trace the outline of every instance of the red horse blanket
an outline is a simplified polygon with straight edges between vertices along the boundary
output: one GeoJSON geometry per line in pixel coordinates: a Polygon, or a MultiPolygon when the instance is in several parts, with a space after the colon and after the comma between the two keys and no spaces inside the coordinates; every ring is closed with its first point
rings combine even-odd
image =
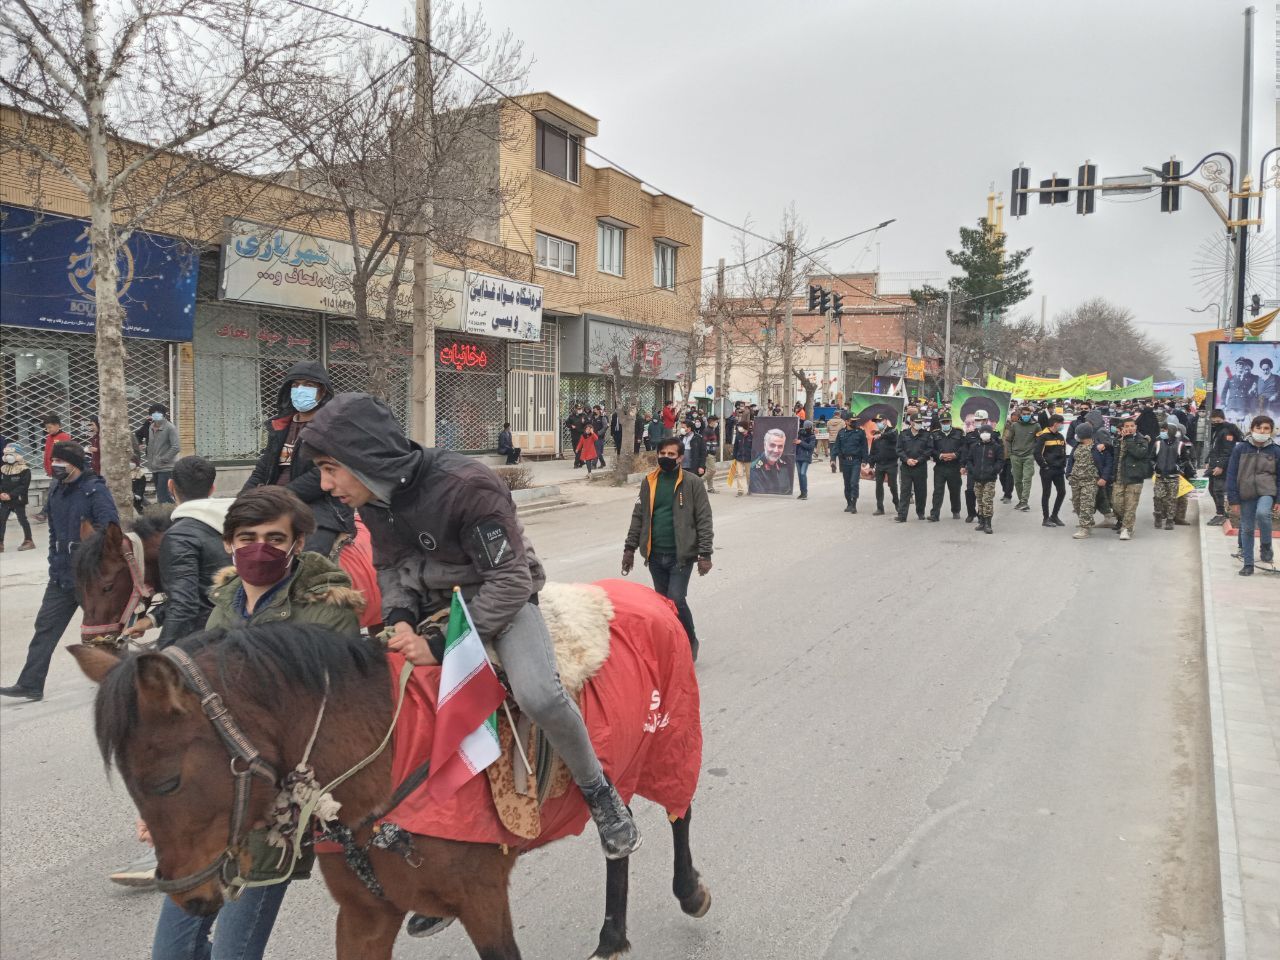
{"type": "MultiPolygon", "coordinates": [[[[583,690],[583,717],[601,762],[626,802],[635,794],[663,806],[671,817],[686,814],[698,783],[702,746],[699,695],[689,644],[672,603],[646,587],[620,580],[599,581],[613,605],[608,660],[583,690]]],[[[529,842],[505,830],[494,808],[487,776],[475,776],[443,805],[427,799],[421,787],[386,818],[413,833],[461,841],[505,844],[524,851],[582,831],[590,816],[580,791],[571,787],[561,797],[549,798],[541,810],[542,835],[529,842]]],[[[414,670],[394,736],[393,782],[400,783],[430,754],[440,671],[437,666],[414,670]]],[[[390,655],[393,686],[399,675],[402,659],[390,655]]]]}

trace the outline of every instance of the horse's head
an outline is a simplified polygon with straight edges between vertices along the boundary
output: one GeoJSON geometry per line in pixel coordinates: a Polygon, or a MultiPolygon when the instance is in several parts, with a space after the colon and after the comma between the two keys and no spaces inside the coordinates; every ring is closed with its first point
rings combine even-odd
{"type": "Polygon", "coordinates": [[[96,532],[86,523],[82,524],[81,541],[75,559],[76,588],[83,608],[82,640],[97,642],[115,641],[131,623],[139,603],[150,596],[158,584],[157,559],[160,539],[170,524],[171,507],[165,505],[162,509],[149,511],[137,520],[132,534],[126,534],[117,523],[111,522],[101,531],[96,532]]]}
{"type": "MultiPolygon", "coordinates": [[[[97,737],[106,763],[114,762],[154,842],[158,862],[157,877],[162,880],[193,876],[220,859],[228,846],[235,796],[227,750],[193,693],[168,657],[153,652],[122,658],[98,646],[76,645],[69,648],[86,675],[100,685],[95,710],[97,737]]],[[[216,874],[191,889],[170,893],[177,904],[190,912],[203,915],[216,911],[224,900],[220,877],[216,874]]],[[[255,820],[265,811],[271,791],[254,789],[256,804],[250,815],[255,820]]]]}

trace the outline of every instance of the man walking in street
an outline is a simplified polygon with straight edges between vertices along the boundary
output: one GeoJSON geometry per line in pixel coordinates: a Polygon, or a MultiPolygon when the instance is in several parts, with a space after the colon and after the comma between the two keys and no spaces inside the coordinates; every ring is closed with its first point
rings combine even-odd
{"type": "Polygon", "coordinates": [[[945,493],[949,493],[951,511],[953,520],[960,518],[962,460],[967,444],[962,432],[952,427],[949,417],[941,420],[938,430],[931,435],[933,444],[933,456],[935,461],[932,503],[929,521],[939,522],[945,493]]]}
{"type": "MultiPolygon", "coordinates": [[[[977,409],[973,411],[972,429],[965,434],[966,450],[971,446],[980,442],[980,435],[984,430],[994,432],[994,427],[990,422],[986,409],[977,409]]],[[[977,516],[977,502],[974,477],[965,467],[964,471],[966,475],[965,498],[967,511],[965,520],[966,524],[973,522],[977,516]]],[[[966,456],[962,457],[962,463],[967,461],[967,451],[966,456]]]]}
{"type": "Polygon", "coordinates": [[[1226,521],[1226,475],[1233,449],[1242,438],[1239,428],[1226,422],[1224,413],[1220,408],[1211,411],[1211,437],[1205,474],[1209,481],[1208,486],[1210,495],[1215,505],[1215,516],[1208,521],[1209,526],[1220,526],[1226,521]]]}
{"type": "Polygon", "coordinates": [[[42,699],[49,666],[59,640],[74,616],[78,606],[73,565],[74,556],[80,544],[82,522],[87,520],[97,531],[120,518],[104,479],[88,469],[83,448],[71,440],[56,442],[51,451],[50,473],[53,481],[48,498],[49,578],[35,622],[34,636],[30,642],[25,664],[16,683],[0,689],[0,696],[38,701],[42,699]]]}
{"type": "Polygon", "coordinates": [[[575,404],[573,410],[565,421],[565,427],[569,434],[571,448],[574,452],[574,469],[581,468],[583,464],[579,452],[579,443],[587,423],[587,419],[581,404],[575,404]]]}
{"type": "Polygon", "coordinates": [[[1006,458],[1012,465],[1013,478],[1018,500],[1015,509],[1029,513],[1029,499],[1033,475],[1035,470],[1036,435],[1041,428],[1034,420],[1032,406],[1023,403],[1016,418],[1012,418],[1006,427],[1003,440],[1006,458]]]}
{"type": "Polygon", "coordinates": [[[1116,519],[1115,529],[1119,534],[1119,539],[1126,541],[1132,538],[1143,482],[1151,475],[1150,442],[1146,436],[1139,432],[1136,419],[1130,418],[1122,421],[1120,437],[1116,447],[1115,462],[1115,480],[1112,497],[1112,506],[1116,519]]]}
{"type": "Polygon", "coordinates": [[[846,504],[845,512],[856,515],[862,464],[868,457],[868,449],[865,431],[856,425],[854,416],[849,416],[846,426],[838,432],[831,447],[833,463],[837,462],[843,478],[846,504]]]}
{"type": "Polygon", "coordinates": [[[649,568],[655,591],[671,600],[688,635],[695,662],[699,645],[687,597],[689,583],[694,566],[702,577],[712,569],[713,527],[711,508],[701,481],[680,468],[681,444],[676,438],[666,438],[659,444],[657,455],[658,468],[643,478],[624,545],[621,573],[627,576],[633,567],[637,549],[649,568]]]}
{"type": "Polygon", "coordinates": [[[727,484],[731,489],[737,483],[737,497],[745,496],[749,481],[749,474],[753,439],[750,421],[746,423],[739,422],[735,425],[732,446],[733,461],[731,464],[727,484]]]}
{"type": "Polygon", "coordinates": [[[173,503],[168,484],[170,475],[180,453],[181,446],[176,426],[167,419],[168,410],[164,404],[157,403],[151,405],[149,410],[150,422],[146,436],[146,466],[152,474],[158,503],[173,503]]]}
{"type": "Polygon", "coordinates": [[[996,437],[989,424],[983,424],[977,431],[977,441],[970,443],[966,451],[965,466],[974,484],[978,520],[977,531],[993,534],[992,523],[996,484],[1004,462],[1003,444],[996,437]]]}
{"type": "Polygon", "coordinates": [[[1114,465],[1111,446],[1093,443],[1094,427],[1090,423],[1077,421],[1075,425],[1076,446],[1067,458],[1065,469],[1071,485],[1073,506],[1077,515],[1077,529],[1073,539],[1084,539],[1090,537],[1095,521],[1098,494],[1110,484],[1114,465]]]}
{"type": "Polygon", "coordinates": [[[1170,414],[1151,451],[1151,461],[1154,473],[1153,488],[1153,518],[1156,529],[1172,530],[1180,508],[1185,519],[1186,498],[1177,496],[1181,479],[1195,475],[1191,459],[1191,446],[1184,436],[1180,421],[1170,414]]]}
{"type": "Polygon", "coordinates": [[[907,428],[898,436],[897,449],[899,464],[899,491],[896,522],[907,523],[907,515],[913,499],[915,503],[917,518],[921,520],[925,519],[925,504],[927,493],[928,466],[933,454],[933,443],[921,417],[918,413],[908,421],[907,428]]]}
{"type": "MultiPolygon", "coordinates": [[[[1055,413],[1043,421],[1044,427],[1036,434],[1035,460],[1039,467],[1042,492],[1042,526],[1051,527],[1065,526],[1058,515],[1065,496],[1065,466],[1067,458],[1066,443],[1062,433],[1063,415],[1055,413]],[[1051,493],[1056,496],[1051,511],[1049,504],[1051,493]]],[[[1043,411],[1040,416],[1045,417],[1043,411]]]]}
{"type": "Polygon", "coordinates": [[[884,489],[887,484],[896,513],[899,506],[897,483],[898,455],[897,448],[898,436],[887,417],[881,415],[876,422],[876,432],[871,442],[869,455],[873,464],[877,507],[874,515],[884,515],[884,489]]]}

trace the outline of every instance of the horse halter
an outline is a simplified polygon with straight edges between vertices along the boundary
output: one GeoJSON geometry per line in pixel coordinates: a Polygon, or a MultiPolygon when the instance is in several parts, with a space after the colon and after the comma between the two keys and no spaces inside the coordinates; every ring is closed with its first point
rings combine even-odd
{"type": "Polygon", "coordinates": [[[239,892],[232,882],[239,876],[239,853],[251,796],[252,779],[255,775],[275,787],[279,785],[280,779],[273,767],[265,761],[238,725],[225,705],[220,694],[213,690],[203,672],[184,651],[172,646],[159,652],[168,658],[181,675],[186,686],[199,697],[202,709],[222,741],[230,757],[230,767],[235,783],[231,822],[227,847],[217,858],[200,871],[172,880],[156,879],[156,888],[165,894],[182,893],[196,888],[217,877],[224,887],[239,892]]]}
{"type": "Polygon", "coordinates": [[[140,616],[139,605],[145,610],[155,592],[154,588],[146,583],[143,562],[145,551],[140,537],[136,533],[128,532],[121,545],[132,584],[131,594],[119,618],[112,623],[91,625],[83,624],[80,629],[82,642],[93,645],[120,647],[124,633],[134,625],[140,616]]]}

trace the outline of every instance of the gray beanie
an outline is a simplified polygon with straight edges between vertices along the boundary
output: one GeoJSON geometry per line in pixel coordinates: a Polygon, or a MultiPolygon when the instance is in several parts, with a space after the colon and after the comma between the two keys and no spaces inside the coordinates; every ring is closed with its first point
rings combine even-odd
{"type": "Polygon", "coordinates": [[[1076,425],[1075,435],[1077,439],[1085,440],[1092,439],[1094,432],[1094,428],[1089,422],[1083,422],[1076,425]]]}

